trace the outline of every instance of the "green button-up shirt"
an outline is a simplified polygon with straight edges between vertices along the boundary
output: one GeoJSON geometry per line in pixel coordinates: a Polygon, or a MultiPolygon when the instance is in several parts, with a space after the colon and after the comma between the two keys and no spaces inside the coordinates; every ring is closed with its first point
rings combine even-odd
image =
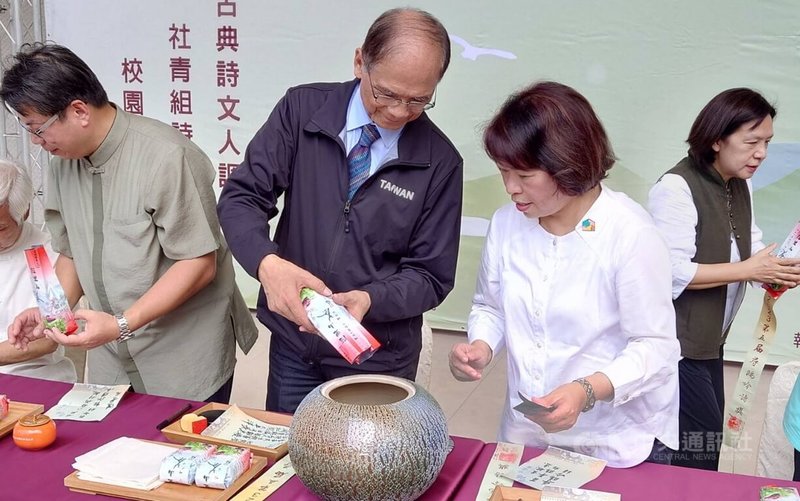
{"type": "Polygon", "coordinates": [[[45,217],[55,251],[73,258],[81,285],[91,308],[118,315],[144,295],[176,261],[196,258],[216,250],[217,272],[214,281],[175,310],[145,325],[126,343],[110,343],[89,351],[89,382],[116,385],[130,381],[136,391],[199,400],[210,397],[234,372],[236,339],[246,353],[254,343],[258,331],[235,283],[231,255],[218,226],[213,189],[214,169],[206,155],[179,132],[162,122],[117,110],[115,121],[106,138],[90,157],[77,160],[54,157],[50,163],[45,217]]]}

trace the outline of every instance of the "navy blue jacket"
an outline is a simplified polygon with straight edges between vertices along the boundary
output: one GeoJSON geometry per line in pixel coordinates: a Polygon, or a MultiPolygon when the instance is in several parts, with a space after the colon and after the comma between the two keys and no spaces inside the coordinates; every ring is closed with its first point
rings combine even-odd
{"type": "MultiPolygon", "coordinates": [[[[257,278],[259,262],[268,254],[275,254],[311,272],[336,293],[357,289],[369,292],[372,305],[362,323],[384,345],[371,359],[395,366],[417,360],[421,344],[420,331],[423,313],[441,303],[454,285],[460,230],[463,160],[445,135],[424,114],[406,125],[398,142],[398,158],[386,163],[360,187],[351,201],[347,203],[348,173],[345,147],[339,136],[345,125],[348,103],[359,80],[342,83],[316,83],[290,88],[248,146],[243,163],[233,172],[224,186],[218,206],[220,222],[232,253],[249,274],[257,278]],[[278,199],[283,195],[283,208],[272,240],[269,236],[270,220],[278,214],[278,199]]],[[[258,318],[275,334],[309,360],[325,354],[339,355],[320,338],[299,332],[295,324],[267,309],[263,289],[259,293],[258,318]]]]}

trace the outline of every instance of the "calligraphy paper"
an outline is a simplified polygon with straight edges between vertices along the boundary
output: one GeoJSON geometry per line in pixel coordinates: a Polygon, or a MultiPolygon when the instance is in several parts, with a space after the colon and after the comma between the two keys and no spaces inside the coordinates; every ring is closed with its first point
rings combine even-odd
{"type": "Polygon", "coordinates": [[[723,443],[729,447],[738,448],[739,441],[747,421],[750,407],[754,399],[761,375],[766,362],[777,327],[777,321],[774,311],[774,304],[777,300],[770,293],[765,293],[758,322],[755,329],[751,348],[744,360],[737,381],[734,392],[726,403],[723,432],[723,443]]]}
{"type": "Polygon", "coordinates": [[[606,461],[566,450],[550,446],[543,454],[519,466],[514,480],[539,490],[549,485],[572,488],[577,488],[598,477],[607,463],[606,461]]]}
{"type": "Polygon", "coordinates": [[[285,426],[270,424],[249,416],[235,405],[232,405],[200,434],[201,435],[259,447],[272,449],[276,448],[288,440],[289,427],[285,426]]]}
{"type": "MultiPolygon", "coordinates": [[[[752,402],[777,329],[777,321],[774,311],[774,304],[789,287],[772,284],[761,284],[766,291],[763,299],[761,312],[755,329],[750,351],[743,361],[732,398],[727,400],[724,418],[723,437],[722,442],[729,447],[737,448],[746,423],[752,402]]],[[[798,222],[789,234],[775,255],[780,258],[797,258],[800,254],[800,222],[798,222]]]]}
{"type": "Polygon", "coordinates": [[[296,474],[288,455],[278,461],[268,470],[253,482],[245,489],[234,497],[231,501],[262,501],[278,490],[286,482],[296,474]]]}
{"type": "Polygon", "coordinates": [[[480,486],[476,501],[486,501],[491,498],[495,488],[498,486],[511,486],[518,467],[520,463],[524,449],[524,445],[500,442],[496,446],[495,450],[488,465],[480,486]]]}
{"type": "Polygon", "coordinates": [[[129,389],[129,385],[116,385],[112,386],[92,384],[75,383],[70,391],[65,394],[55,406],[44,413],[52,419],[83,421],[102,421],[111,411],[115,409],[125,392],[129,389]]]}

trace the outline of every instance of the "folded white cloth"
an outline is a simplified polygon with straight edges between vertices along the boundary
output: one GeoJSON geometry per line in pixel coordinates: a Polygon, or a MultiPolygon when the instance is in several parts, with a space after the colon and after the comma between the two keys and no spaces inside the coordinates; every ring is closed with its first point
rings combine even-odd
{"type": "Polygon", "coordinates": [[[126,437],[120,437],[80,456],[76,457],[72,466],[78,471],[78,477],[84,480],[92,481],[144,490],[151,490],[163,484],[159,479],[159,470],[163,459],[176,451],[173,447],[126,437]]]}

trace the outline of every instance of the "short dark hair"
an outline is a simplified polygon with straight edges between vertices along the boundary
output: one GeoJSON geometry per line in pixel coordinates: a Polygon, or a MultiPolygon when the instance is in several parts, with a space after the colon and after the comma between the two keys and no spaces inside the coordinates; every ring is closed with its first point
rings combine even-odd
{"type": "Polygon", "coordinates": [[[77,99],[97,107],[108,104],[107,94],[95,74],[84,61],[67,48],[59,45],[36,43],[23,45],[20,51],[13,56],[13,64],[4,73],[0,90],[0,96],[11,108],[20,113],[26,114],[33,111],[46,116],[62,113],[72,101],[77,99]]]}
{"type": "Polygon", "coordinates": [[[499,111],[491,120],[484,133],[484,148],[488,155],[495,163],[521,170],[541,169],[551,175],[561,192],[573,196],[585,193],[600,183],[614,163],[616,159],[603,126],[586,98],[569,86],[554,82],[540,82],[510,96],[499,111]]]}
{"type": "Polygon", "coordinates": [[[451,49],[449,35],[440,21],[428,12],[414,8],[408,7],[404,8],[397,8],[386,11],[375,20],[369,29],[362,45],[362,56],[367,69],[382,61],[408,37],[417,37],[425,39],[440,47],[442,54],[442,64],[440,79],[443,77],[449,65],[451,56],[451,49]]]}
{"type": "Polygon", "coordinates": [[[710,165],[714,162],[716,153],[713,149],[714,143],[724,139],[737,131],[742,125],[754,121],[756,127],[768,116],[774,118],[777,112],[775,107],[771,104],[757,91],[747,88],[734,88],[723,91],[706,104],[694,121],[687,139],[689,146],[688,154],[696,162],[702,165],[710,165]]]}

